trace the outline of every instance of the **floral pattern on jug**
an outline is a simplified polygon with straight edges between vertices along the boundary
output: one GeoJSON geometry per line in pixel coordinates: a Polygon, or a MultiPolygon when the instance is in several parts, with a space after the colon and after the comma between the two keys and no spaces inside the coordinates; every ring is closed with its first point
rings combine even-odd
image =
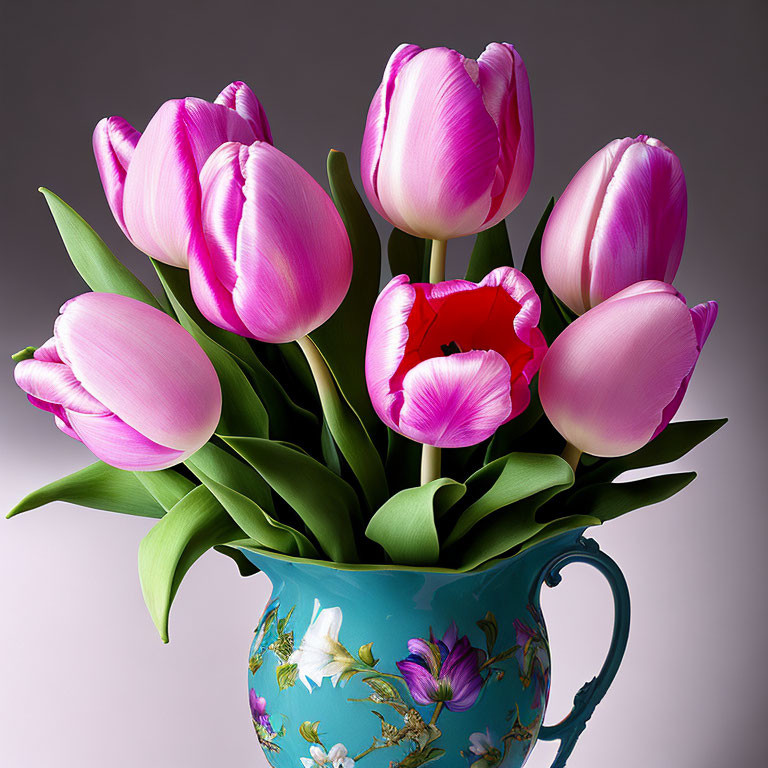
{"type": "Polygon", "coordinates": [[[628,597],[621,573],[596,545],[576,532],[545,542],[515,557],[470,573],[413,569],[346,569],[282,559],[244,549],[248,559],[267,574],[273,585],[272,596],[255,631],[249,658],[249,696],[253,725],[269,765],[275,768],[413,768],[435,764],[435,768],[522,768],[539,738],[562,742],[552,768],[563,768],[582,730],[616,673],[628,636],[628,597]],[[562,567],[572,562],[587,562],[605,574],[615,593],[617,611],[614,635],[604,669],[576,695],[573,712],[559,725],[543,726],[550,685],[550,650],[538,595],[543,584],[557,585],[562,567]]]}
{"type": "MultiPolygon", "coordinates": [[[[324,733],[322,720],[300,722],[297,730],[306,741],[308,756],[300,758],[304,767],[352,768],[382,750],[392,751],[390,767],[413,768],[442,759],[447,753],[441,745],[440,717],[444,710],[459,713],[472,709],[486,686],[501,682],[507,674],[516,674],[525,688],[533,687],[532,709],[540,711],[546,703],[549,681],[549,653],[536,609],[529,605],[534,622],[513,621],[516,644],[509,647],[498,647],[499,625],[491,611],[475,623],[485,637],[485,648],[475,646],[453,621],[439,638],[430,627],[424,636],[409,639],[402,659],[386,664],[374,656],[375,640],[362,643],[354,654],[340,637],[344,615],[338,606],[324,607],[315,597],[312,617],[300,640],[295,643],[291,620],[295,605],[281,618],[279,599],[271,603],[257,629],[249,665],[250,673],[256,673],[264,663],[266,653],[274,655],[276,680],[281,692],[302,684],[310,694],[325,684],[338,689],[343,700],[369,705],[372,717],[370,743],[353,755],[351,748],[336,738],[344,738],[345,734],[324,733]],[[356,692],[346,685],[355,678],[359,684],[356,692]]],[[[532,741],[540,722],[539,714],[523,723],[518,709],[508,715],[509,729],[497,741],[490,732],[468,734],[469,749],[459,754],[474,768],[498,766],[509,750],[510,742],[532,741]]],[[[280,751],[280,738],[286,735],[285,722],[277,730],[272,723],[266,700],[251,689],[250,702],[255,730],[267,757],[280,751]]]]}

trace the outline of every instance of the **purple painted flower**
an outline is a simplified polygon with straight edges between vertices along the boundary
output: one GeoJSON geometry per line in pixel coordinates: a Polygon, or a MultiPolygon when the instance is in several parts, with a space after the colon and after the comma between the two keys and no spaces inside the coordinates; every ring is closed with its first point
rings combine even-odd
{"type": "MultiPolygon", "coordinates": [[[[534,687],[533,708],[537,709],[541,706],[542,700],[547,701],[549,693],[549,658],[545,642],[540,630],[534,628],[517,618],[514,622],[517,644],[519,648],[520,679],[526,689],[533,683],[534,687]]],[[[529,607],[536,620],[537,616],[529,605],[529,607]]]]}
{"type": "Polygon", "coordinates": [[[453,622],[441,640],[437,640],[430,630],[430,641],[419,638],[411,639],[408,643],[409,656],[397,664],[416,703],[424,706],[443,701],[449,710],[458,712],[467,710],[473,706],[477,699],[484,682],[480,669],[484,656],[484,652],[472,646],[466,636],[458,638],[457,625],[453,622]]]}
{"type": "Polygon", "coordinates": [[[269,716],[266,711],[266,699],[262,697],[257,696],[255,690],[251,689],[249,694],[249,698],[252,717],[255,724],[262,727],[266,731],[270,738],[275,736],[276,732],[271,724],[269,716]]]}
{"type": "Polygon", "coordinates": [[[526,654],[531,643],[533,643],[541,641],[541,636],[538,631],[519,619],[515,619],[513,623],[516,635],[516,642],[524,652],[522,653],[526,654]]]}

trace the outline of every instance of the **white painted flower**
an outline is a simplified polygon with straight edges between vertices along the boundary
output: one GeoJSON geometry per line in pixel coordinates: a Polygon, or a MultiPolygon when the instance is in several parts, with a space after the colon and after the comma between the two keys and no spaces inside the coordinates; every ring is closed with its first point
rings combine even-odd
{"type": "Polygon", "coordinates": [[[477,732],[470,735],[470,751],[476,755],[483,756],[495,748],[489,730],[485,732],[477,732]]]}
{"type": "Polygon", "coordinates": [[[319,600],[315,599],[313,615],[309,626],[303,637],[300,645],[290,656],[288,663],[297,665],[298,676],[311,693],[312,689],[309,680],[320,686],[324,678],[330,678],[334,688],[343,675],[354,667],[355,660],[343,645],[339,643],[338,638],[342,620],[342,610],[338,607],[320,610],[319,600]]]}
{"type": "Polygon", "coordinates": [[[317,766],[329,768],[354,768],[355,762],[352,758],[348,757],[348,750],[343,744],[339,743],[331,748],[327,754],[321,747],[315,745],[310,748],[310,758],[300,758],[304,768],[317,768],[317,766]]]}
{"type": "Polygon", "coordinates": [[[495,744],[495,740],[488,728],[485,732],[477,732],[470,735],[470,752],[480,758],[472,763],[472,768],[492,768],[499,765],[503,756],[501,751],[495,744]]]}

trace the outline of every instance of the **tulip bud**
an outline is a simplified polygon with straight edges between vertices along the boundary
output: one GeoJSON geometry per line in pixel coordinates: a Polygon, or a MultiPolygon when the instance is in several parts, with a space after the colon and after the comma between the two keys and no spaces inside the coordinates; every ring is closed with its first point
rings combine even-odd
{"type": "Polygon", "coordinates": [[[555,340],[543,361],[539,377],[539,393],[542,405],[550,421],[565,439],[579,450],[597,456],[612,457],[635,452],[661,432],[677,412],[702,349],[717,316],[717,303],[713,301],[689,309],[683,296],[670,285],[656,281],[643,281],[620,291],[570,324],[555,340]]]}
{"type": "Polygon", "coordinates": [[[220,386],[214,367],[196,341],[168,315],[135,299],[108,293],[85,293],[64,304],[54,326],[54,336],[34,353],[34,357],[16,364],[15,379],[33,405],[54,415],[56,424],[63,432],[85,444],[100,460],[124,470],[159,470],[179,463],[203,446],[213,434],[219,419],[222,402],[220,386]]]}
{"type": "Polygon", "coordinates": [[[530,401],[529,385],[546,351],[546,341],[537,326],[540,314],[540,300],[527,277],[514,268],[502,267],[491,272],[480,284],[458,279],[436,284],[410,284],[406,275],[395,277],[379,296],[372,315],[366,353],[366,375],[369,394],[378,416],[391,428],[413,440],[437,447],[463,447],[476,444],[491,436],[499,426],[525,410],[530,401]]]}
{"type": "Polygon", "coordinates": [[[526,68],[513,45],[492,43],[476,61],[447,48],[422,49],[415,45],[401,45],[390,58],[382,82],[370,106],[362,145],[361,170],[366,194],[379,213],[397,227],[415,236],[444,240],[485,230],[506,217],[521,201],[527,191],[533,170],[534,146],[531,98],[526,68]]]}
{"type": "Polygon", "coordinates": [[[167,101],[157,112],[142,135],[120,117],[104,119],[96,127],[93,139],[94,152],[106,195],[114,216],[126,235],[138,248],[159,261],[186,269],[190,254],[203,246],[199,211],[200,205],[199,172],[212,152],[226,141],[242,141],[249,144],[255,140],[272,140],[265,112],[252,92],[244,83],[236,82],[227,87],[213,104],[196,98],[167,101]]]}
{"type": "Polygon", "coordinates": [[[126,236],[130,238],[125,223],[123,212],[123,194],[127,170],[132,159],[141,134],[122,117],[117,116],[103,119],[96,126],[93,136],[93,147],[104,190],[110,207],[117,222],[126,236]]]}
{"type": "Polygon", "coordinates": [[[338,309],[351,283],[352,253],[346,230],[333,202],[316,181],[294,161],[267,143],[257,141],[249,146],[233,142],[222,145],[207,161],[199,178],[202,188],[202,224],[207,247],[194,254],[190,261],[190,282],[197,306],[211,322],[234,333],[278,344],[299,339],[325,322],[338,309]]]}
{"type": "Polygon", "coordinates": [[[552,291],[574,312],[581,314],[628,286],[643,280],[673,281],[680,262],[685,236],[687,213],[687,197],[684,173],[676,155],[659,140],[643,136],[615,140],[598,152],[579,170],[555,205],[545,229],[541,250],[542,270],[552,291]]]}
{"type": "Polygon", "coordinates": [[[270,126],[265,112],[261,104],[251,89],[243,81],[235,81],[226,87],[215,100],[215,104],[220,104],[235,111],[248,121],[256,137],[273,144],[270,126]]]}

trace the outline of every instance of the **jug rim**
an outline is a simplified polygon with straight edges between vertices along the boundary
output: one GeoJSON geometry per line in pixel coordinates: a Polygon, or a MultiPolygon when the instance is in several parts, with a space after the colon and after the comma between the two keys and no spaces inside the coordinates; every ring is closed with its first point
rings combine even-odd
{"type": "Polygon", "coordinates": [[[535,544],[512,555],[494,558],[473,569],[450,568],[433,566],[412,566],[392,564],[351,564],[289,555],[243,544],[232,543],[234,547],[239,550],[247,557],[252,554],[300,566],[306,565],[321,567],[334,571],[373,573],[378,572],[402,572],[462,576],[482,573],[499,568],[529,553],[542,549],[551,549],[554,543],[561,541],[577,541],[587,529],[579,528],[565,531],[535,544]]]}

